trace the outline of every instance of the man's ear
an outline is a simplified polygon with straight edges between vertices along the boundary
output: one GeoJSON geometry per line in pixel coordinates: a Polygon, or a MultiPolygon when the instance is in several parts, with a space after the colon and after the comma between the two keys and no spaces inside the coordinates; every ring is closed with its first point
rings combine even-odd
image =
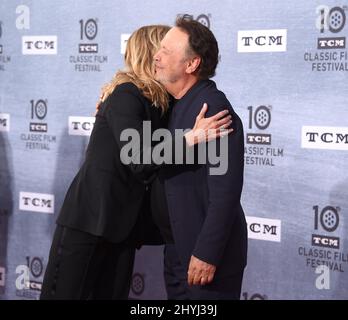
{"type": "Polygon", "coordinates": [[[187,61],[186,73],[191,74],[193,74],[198,68],[201,62],[201,58],[202,57],[196,56],[187,61]]]}

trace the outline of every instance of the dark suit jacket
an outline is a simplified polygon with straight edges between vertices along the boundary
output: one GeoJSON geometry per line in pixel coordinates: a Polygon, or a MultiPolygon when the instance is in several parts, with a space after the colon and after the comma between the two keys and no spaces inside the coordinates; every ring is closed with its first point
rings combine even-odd
{"type": "Polygon", "coordinates": [[[247,258],[247,233],[245,217],[240,201],[243,183],[244,155],[244,142],[242,122],[231,106],[225,95],[217,89],[215,83],[209,80],[202,80],[195,84],[174,106],[169,122],[169,128],[173,133],[175,129],[185,129],[193,127],[196,117],[201,109],[204,102],[208,103],[207,118],[228,107],[232,115],[234,132],[228,136],[228,169],[225,175],[209,175],[208,169],[214,165],[208,164],[198,164],[169,166],[162,168],[160,174],[164,179],[165,189],[173,235],[177,250],[183,264],[187,269],[191,254],[204,261],[217,266],[216,279],[230,276],[241,271],[245,267],[247,258]]]}
{"type": "Polygon", "coordinates": [[[120,153],[122,147],[129,142],[120,140],[121,132],[125,129],[134,129],[139,132],[141,138],[140,149],[136,151],[141,155],[151,152],[153,145],[142,146],[143,134],[143,121],[151,121],[152,131],[166,126],[166,120],[161,117],[161,110],[153,106],[141,93],[136,86],[130,83],[126,83],[118,86],[101,106],[97,114],[95,123],[86,153],[86,158],[84,163],[70,186],[56,223],[96,235],[117,243],[129,238],[132,232],[138,235],[142,231],[147,230],[144,242],[150,244],[162,243],[151,222],[148,227],[143,221],[148,222],[149,210],[149,195],[148,186],[144,183],[159,166],[152,164],[139,164],[131,163],[127,166],[121,162],[120,153]],[[141,229],[134,231],[136,223],[141,229]]]}

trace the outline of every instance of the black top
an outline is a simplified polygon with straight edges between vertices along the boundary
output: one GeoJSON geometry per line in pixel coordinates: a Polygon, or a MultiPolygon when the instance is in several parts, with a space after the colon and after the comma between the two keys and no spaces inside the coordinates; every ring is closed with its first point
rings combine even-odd
{"type": "MultiPolygon", "coordinates": [[[[207,118],[225,109],[229,110],[233,120],[232,124],[233,132],[227,137],[223,138],[221,149],[219,143],[216,144],[216,155],[222,155],[222,151],[226,152],[219,165],[209,158],[205,164],[197,163],[182,165],[166,166],[160,169],[160,175],[163,174],[169,216],[176,248],[184,268],[187,269],[192,255],[204,261],[217,266],[214,282],[217,290],[225,283],[217,280],[228,278],[244,269],[247,259],[247,228],[244,213],[240,201],[243,184],[244,158],[244,138],[242,122],[233,109],[225,95],[217,89],[215,83],[209,80],[203,80],[197,82],[176,104],[170,117],[168,125],[169,130],[173,133],[175,129],[183,129],[192,128],[204,102],[208,104],[207,118]],[[220,173],[213,170],[220,166],[220,173]]],[[[207,145],[215,146],[215,142],[207,145]]]]}
{"type": "MultiPolygon", "coordinates": [[[[139,218],[145,209],[146,198],[150,196],[145,181],[158,170],[158,165],[153,162],[149,164],[133,163],[126,164],[122,161],[120,151],[130,141],[122,141],[121,134],[124,130],[132,128],[138,132],[141,138],[140,149],[136,151],[142,156],[148,153],[152,154],[153,146],[143,146],[143,121],[151,121],[152,131],[166,126],[162,123],[161,110],[152,106],[151,102],[145,98],[134,84],[125,83],[118,86],[101,106],[97,114],[95,124],[90,139],[84,163],[71,184],[65,198],[57,223],[69,227],[95,235],[104,237],[113,242],[125,241],[130,235],[136,224],[139,225],[139,218]]],[[[159,232],[157,237],[154,231],[146,226],[147,218],[140,225],[142,230],[148,231],[150,244],[155,244],[160,237],[159,232]]]]}

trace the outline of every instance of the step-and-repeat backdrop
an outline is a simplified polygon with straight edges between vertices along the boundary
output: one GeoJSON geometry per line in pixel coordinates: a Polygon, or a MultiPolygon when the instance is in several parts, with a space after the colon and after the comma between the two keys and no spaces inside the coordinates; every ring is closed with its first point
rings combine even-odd
{"type": "MultiPolygon", "coordinates": [[[[38,299],[56,218],[68,187],[82,162],[94,120],[93,116],[100,89],[123,64],[124,49],[129,34],[142,25],[155,24],[173,24],[177,15],[188,14],[211,29],[219,42],[221,57],[215,80],[243,120],[245,131],[245,181],[242,201],[247,216],[249,239],[248,263],[243,284],[242,299],[348,299],[348,122],[348,2],[339,0],[307,1],[289,1],[223,0],[218,2],[203,0],[181,1],[159,0],[52,1],[36,0],[1,0],[0,5],[0,299],[38,299]]],[[[141,299],[166,299],[162,273],[162,247],[144,247],[137,254],[130,298],[141,299]]]]}

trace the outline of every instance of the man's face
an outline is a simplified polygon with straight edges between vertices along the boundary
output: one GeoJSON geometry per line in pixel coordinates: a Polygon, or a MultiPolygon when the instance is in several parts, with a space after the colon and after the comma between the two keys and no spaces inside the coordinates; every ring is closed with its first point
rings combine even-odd
{"type": "Polygon", "coordinates": [[[159,50],[154,57],[155,69],[156,73],[154,78],[165,86],[170,83],[174,83],[186,76],[187,58],[186,49],[188,46],[188,35],[176,27],[174,27],[168,31],[168,32],[161,42],[161,46],[159,50]]]}

